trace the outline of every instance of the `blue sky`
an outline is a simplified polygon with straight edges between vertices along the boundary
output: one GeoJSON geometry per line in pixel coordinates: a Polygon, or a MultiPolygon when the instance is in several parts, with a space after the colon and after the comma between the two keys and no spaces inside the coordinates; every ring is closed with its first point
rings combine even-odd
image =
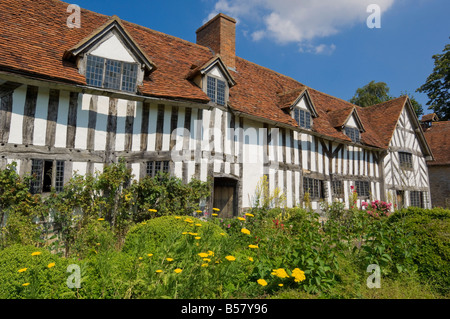
{"type": "Polygon", "coordinates": [[[427,108],[427,96],[414,91],[426,81],[433,68],[432,55],[442,52],[446,43],[450,43],[450,1],[446,0],[225,0],[177,0],[157,1],[129,0],[125,1],[113,0],[104,1],[76,0],[81,7],[107,15],[117,15],[122,19],[193,42],[197,41],[195,31],[211,17],[220,12],[230,15],[238,20],[236,35],[236,52],[238,56],[293,78],[299,82],[326,93],[347,100],[353,96],[356,90],[373,80],[387,82],[392,96],[397,96],[406,91],[422,104],[425,114],[430,112],[427,108]],[[366,21],[373,11],[367,12],[368,4],[377,4],[381,10],[381,28],[368,28],[366,21]]]}

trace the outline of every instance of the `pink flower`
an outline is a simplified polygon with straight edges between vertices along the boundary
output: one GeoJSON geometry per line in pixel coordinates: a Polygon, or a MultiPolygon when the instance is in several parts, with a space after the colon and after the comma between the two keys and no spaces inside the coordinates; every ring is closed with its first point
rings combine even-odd
{"type": "Polygon", "coordinates": [[[352,186],[351,184],[350,189],[353,190],[354,188],[353,184],[352,186]]]}

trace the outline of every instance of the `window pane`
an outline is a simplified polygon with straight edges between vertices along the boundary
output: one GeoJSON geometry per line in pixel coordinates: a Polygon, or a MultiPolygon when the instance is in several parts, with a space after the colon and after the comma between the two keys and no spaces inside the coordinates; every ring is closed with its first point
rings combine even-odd
{"type": "Polygon", "coordinates": [[[57,192],[59,192],[63,191],[64,181],[64,161],[57,161],[56,164],[56,169],[55,184],[55,188],[57,192]]]}
{"type": "Polygon", "coordinates": [[[154,163],[153,161],[149,161],[148,163],[147,161],[147,174],[148,176],[152,176],[154,175],[153,172],[153,163],[154,163]]]}
{"type": "Polygon", "coordinates": [[[37,194],[42,192],[42,187],[43,167],[43,160],[32,160],[32,165],[31,174],[33,178],[31,182],[30,192],[33,194],[37,194]]]}
{"type": "Polygon", "coordinates": [[[300,110],[300,126],[304,128],[305,128],[305,112],[304,110],[300,110]]]}
{"type": "Polygon", "coordinates": [[[216,102],[216,79],[211,77],[207,77],[207,94],[209,98],[210,98],[212,102],[216,102]]]}
{"type": "Polygon", "coordinates": [[[220,80],[217,80],[217,103],[221,105],[225,105],[225,82],[220,80]]]}
{"type": "Polygon", "coordinates": [[[104,58],[88,55],[87,59],[86,74],[86,80],[88,85],[96,86],[98,87],[102,87],[103,83],[103,77],[105,60],[104,58]]]}
{"type": "Polygon", "coordinates": [[[104,87],[107,88],[119,90],[120,89],[121,73],[122,62],[110,60],[107,60],[106,63],[105,78],[104,83],[104,87]]]}
{"type": "Polygon", "coordinates": [[[300,125],[300,111],[297,107],[295,110],[294,108],[294,117],[297,123],[300,125]]]}
{"type": "Polygon", "coordinates": [[[127,63],[123,63],[122,87],[123,92],[124,91],[130,92],[134,92],[136,91],[137,71],[137,64],[127,63]]]}
{"type": "Polygon", "coordinates": [[[168,173],[169,171],[169,161],[164,161],[163,171],[164,173],[168,173]]]}
{"type": "Polygon", "coordinates": [[[311,116],[310,112],[305,112],[305,126],[307,129],[311,129],[311,116]]]}

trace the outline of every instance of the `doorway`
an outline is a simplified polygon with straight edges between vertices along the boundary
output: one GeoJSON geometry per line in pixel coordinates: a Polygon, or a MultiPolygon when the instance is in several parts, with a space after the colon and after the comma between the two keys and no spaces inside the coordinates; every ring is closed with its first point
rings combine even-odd
{"type": "Polygon", "coordinates": [[[397,208],[399,209],[404,208],[404,199],[405,199],[404,195],[404,191],[402,190],[398,190],[396,191],[397,203],[397,208]]]}
{"type": "Polygon", "coordinates": [[[214,188],[213,207],[220,209],[220,216],[224,218],[230,218],[236,216],[238,211],[237,190],[237,181],[233,179],[229,178],[219,177],[221,178],[214,178],[214,188]]]}

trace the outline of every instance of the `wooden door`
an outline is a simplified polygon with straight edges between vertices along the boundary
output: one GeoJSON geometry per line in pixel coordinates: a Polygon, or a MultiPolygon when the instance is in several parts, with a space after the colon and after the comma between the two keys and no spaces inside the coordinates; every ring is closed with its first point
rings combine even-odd
{"type": "Polygon", "coordinates": [[[235,196],[236,188],[236,182],[232,180],[220,178],[216,178],[214,182],[214,200],[213,204],[214,208],[220,209],[220,217],[226,218],[230,218],[235,216],[236,202],[236,194],[235,196]]]}

